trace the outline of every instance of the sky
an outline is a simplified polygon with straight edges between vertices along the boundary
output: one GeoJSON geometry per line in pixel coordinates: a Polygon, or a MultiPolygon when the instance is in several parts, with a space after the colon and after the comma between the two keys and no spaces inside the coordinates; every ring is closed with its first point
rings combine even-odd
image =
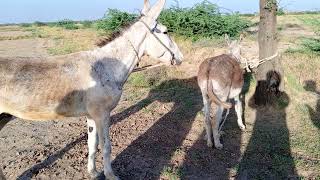
{"type": "MultiPolygon", "coordinates": [[[[138,13],[143,4],[143,0],[1,0],[0,5],[0,24],[9,23],[24,23],[38,21],[46,22],[55,21],[66,19],[77,20],[94,20],[102,17],[108,8],[115,8],[126,11],[138,13]]],[[[259,8],[258,9],[259,0],[208,0],[224,8],[235,12],[238,11],[242,13],[251,13],[258,12],[259,8]]],[[[286,10],[292,11],[313,10],[320,10],[320,0],[281,0],[281,6],[284,6],[286,10]]],[[[178,0],[180,7],[189,7],[203,0],[178,0]]],[[[176,4],[174,0],[167,0],[167,7],[169,7],[176,4]]],[[[152,4],[157,0],[150,0],[152,4]]]]}

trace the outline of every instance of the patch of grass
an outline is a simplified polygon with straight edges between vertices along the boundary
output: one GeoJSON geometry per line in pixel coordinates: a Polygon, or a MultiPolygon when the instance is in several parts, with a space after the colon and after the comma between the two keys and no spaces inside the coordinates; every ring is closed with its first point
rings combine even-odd
{"type": "Polygon", "coordinates": [[[22,35],[18,36],[2,36],[0,37],[0,41],[7,40],[13,40],[26,39],[33,38],[33,36],[31,35],[22,35]]]}
{"type": "Polygon", "coordinates": [[[312,38],[305,38],[304,40],[303,38],[302,44],[304,47],[311,51],[316,53],[320,53],[320,39],[312,38]]]}
{"type": "Polygon", "coordinates": [[[172,167],[165,166],[162,171],[161,173],[161,177],[162,176],[170,180],[177,180],[181,179],[182,174],[181,170],[176,168],[172,167]]]}
{"type": "Polygon", "coordinates": [[[306,25],[312,28],[313,28],[314,31],[319,34],[320,32],[320,15],[318,14],[313,14],[315,15],[309,14],[305,14],[307,15],[302,15],[297,18],[300,20],[306,25]]]}
{"type": "Polygon", "coordinates": [[[303,92],[304,90],[303,85],[299,83],[299,82],[297,78],[294,74],[287,73],[286,77],[287,79],[288,84],[290,88],[300,92],[303,92]]]}
{"type": "Polygon", "coordinates": [[[51,47],[47,49],[48,53],[51,55],[60,55],[69,54],[75,52],[77,48],[77,44],[74,43],[69,41],[57,40],[54,47],[51,47]]]}
{"type": "Polygon", "coordinates": [[[149,87],[151,86],[147,79],[143,73],[135,73],[131,75],[130,76],[128,80],[128,82],[131,86],[138,87],[149,87]]]}

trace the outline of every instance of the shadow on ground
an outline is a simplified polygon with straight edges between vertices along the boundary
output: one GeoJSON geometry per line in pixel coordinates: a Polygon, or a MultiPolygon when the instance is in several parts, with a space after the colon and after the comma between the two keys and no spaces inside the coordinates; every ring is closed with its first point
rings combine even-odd
{"type": "MultiPolygon", "coordinates": [[[[257,106],[256,104],[262,97],[255,99],[256,93],[249,101],[249,106],[256,111],[252,134],[239,166],[239,170],[237,175],[237,179],[288,179],[292,178],[294,179],[298,178],[297,175],[294,160],[291,153],[289,137],[289,132],[286,117],[286,109],[290,102],[289,96],[284,92],[268,92],[263,96],[267,98],[268,103],[263,105],[257,106]]],[[[267,87],[267,81],[258,81],[259,85],[267,87]]]]}
{"type": "Polygon", "coordinates": [[[317,86],[315,81],[310,80],[305,82],[305,90],[315,93],[318,97],[316,107],[314,110],[311,106],[307,105],[307,106],[309,113],[311,119],[315,127],[318,127],[316,128],[320,129],[320,98],[320,93],[317,89],[317,86]]]}

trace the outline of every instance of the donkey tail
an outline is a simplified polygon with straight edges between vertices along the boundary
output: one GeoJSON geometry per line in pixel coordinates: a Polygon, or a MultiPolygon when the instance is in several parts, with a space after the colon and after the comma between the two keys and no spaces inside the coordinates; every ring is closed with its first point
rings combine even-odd
{"type": "Polygon", "coordinates": [[[232,108],[232,104],[230,103],[221,101],[213,91],[212,81],[208,79],[207,84],[207,89],[209,98],[218,105],[224,107],[222,108],[228,109],[232,108]]]}

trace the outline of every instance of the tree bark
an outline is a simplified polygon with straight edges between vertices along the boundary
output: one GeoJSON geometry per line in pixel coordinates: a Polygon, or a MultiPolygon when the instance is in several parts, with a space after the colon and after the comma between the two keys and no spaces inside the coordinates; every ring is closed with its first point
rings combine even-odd
{"type": "MultiPolygon", "coordinates": [[[[277,10],[277,0],[260,0],[260,18],[258,39],[259,43],[259,59],[262,59],[270,57],[276,54],[278,48],[277,44],[278,39],[276,29],[277,31],[277,18],[276,14],[277,10]]],[[[257,69],[256,75],[257,85],[255,95],[255,104],[260,105],[266,105],[268,102],[271,93],[275,93],[279,90],[283,91],[283,81],[281,80],[283,75],[283,70],[278,56],[275,58],[260,65],[257,69]],[[274,87],[277,86],[275,91],[274,87]]]]}

